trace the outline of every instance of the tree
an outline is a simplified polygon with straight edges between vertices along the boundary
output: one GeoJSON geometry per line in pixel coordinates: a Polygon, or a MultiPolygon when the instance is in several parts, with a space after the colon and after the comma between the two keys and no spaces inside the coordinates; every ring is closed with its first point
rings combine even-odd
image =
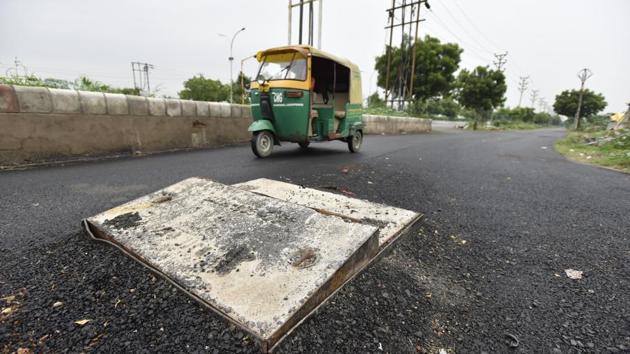
{"type": "Polygon", "coordinates": [[[525,107],[521,107],[509,108],[505,107],[497,110],[493,115],[493,120],[516,121],[530,123],[534,121],[536,114],[533,108],[525,107]]]}
{"type": "MultiPolygon", "coordinates": [[[[456,43],[441,43],[439,39],[427,35],[424,39],[417,42],[413,94],[415,100],[425,100],[433,97],[449,95],[455,80],[454,74],[458,69],[460,61],[460,56],[463,51],[456,43]]],[[[403,51],[398,47],[391,47],[391,60],[389,80],[389,85],[391,90],[397,81],[403,51]]],[[[375,68],[378,73],[377,85],[385,89],[387,72],[387,53],[376,58],[375,68]]],[[[411,39],[406,36],[403,41],[406,53],[409,57],[412,50],[411,39]]]]}
{"type": "Polygon", "coordinates": [[[221,81],[207,78],[200,74],[189,79],[184,82],[184,90],[179,92],[179,97],[183,99],[189,99],[203,101],[227,101],[229,98],[229,86],[220,82],[221,81]]]}
{"type": "Polygon", "coordinates": [[[502,105],[505,99],[504,95],[507,89],[504,73],[498,70],[493,70],[486,66],[479,66],[472,71],[464,69],[460,71],[457,81],[457,100],[463,106],[472,110],[476,113],[473,118],[473,129],[476,129],[478,121],[486,121],[493,109],[502,105]]]}
{"type": "Polygon", "coordinates": [[[367,104],[369,108],[380,108],[385,107],[385,103],[383,99],[380,98],[377,92],[374,92],[372,95],[368,96],[367,100],[367,104]]]}
{"type": "Polygon", "coordinates": [[[246,87],[252,82],[251,78],[246,75],[242,72],[240,72],[236,80],[232,85],[233,93],[233,99],[235,103],[239,103],[243,102],[245,103],[249,103],[249,99],[248,90],[243,88],[241,85],[241,81],[246,87]]]}
{"type": "MultiPolygon", "coordinates": [[[[553,108],[556,113],[567,116],[569,118],[569,122],[573,122],[577,109],[580,90],[565,90],[556,96],[553,108]]],[[[586,88],[583,93],[583,98],[581,112],[581,116],[587,118],[596,114],[606,108],[607,104],[603,95],[594,92],[586,88]]]]}

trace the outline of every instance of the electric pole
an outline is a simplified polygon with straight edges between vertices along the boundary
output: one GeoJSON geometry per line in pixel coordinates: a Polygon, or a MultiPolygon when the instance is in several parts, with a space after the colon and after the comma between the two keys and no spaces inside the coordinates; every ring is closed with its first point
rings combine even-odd
{"type": "Polygon", "coordinates": [[[314,2],[316,1],[319,3],[318,10],[318,38],[317,45],[320,50],[321,48],[322,22],[323,4],[323,0],[301,0],[294,3],[294,0],[289,0],[288,7],[289,12],[288,15],[288,45],[292,45],[292,17],[294,7],[299,7],[298,30],[298,44],[306,44],[312,46],[314,45],[314,27],[315,17],[314,2]],[[308,31],[306,39],[306,43],[303,43],[304,19],[305,12],[307,12],[308,27],[308,31]]]}
{"type": "Polygon", "coordinates": [[[137,62],[132,62],[132,72],[134,84],[134,88],[139,89],[141,95],[148,96],[150,95],[150,89],[149,70],[154,68],[153,64],[137,62]]]}
{"type": "Polygon", "coordinates": [[[593,74],[591,70],[587,68],[585,68],[580,71],[577,75],[581,82],[581,86],[580,88],[579,95],[578,104],[575,117],[575,129],[578,130],[580,126],[580,116],[583,97],[584,88],[586,80],[592,76],[593,74]]]}
{"type": "Polygon", "coordinates": [[[430,6],[427,0],[402,0],[402,4],[396,5],[396,0],[392,0],[392,7],[386,10],[388,14],[388,25],[384,28],[389,31],[389,43],[386,48],[387,62],[385,85],[385,99],[386,105],[391,95],[391,105],[394,106],[394,97],[398,97],[399,108],[402,108],[404,101],[410,100],[413,94],[413,84],[415,73],[415,56],[418,39],[419,23],[423,21],[420,17],[420,8],[423,3],[430,10],[430,6]],[[391,64],[393,32],[396,27],[401,27],[401,42],[400,51],[401,55],[396,81],[390,89],[391,64]],[[408,41],[405,40],[405,26],[408,26],[408,41]],[[400,14],[400,21],[396,23],[397,18],[396,14],[398,10],[400,14]],[[415,28],[415,33],[412,38],[412,35],[415,28]]]}
{"type": "Polygon", "coordinates": [[[529,80],[529,76],[524,76],[526,77],[520,77],[520,80],[518,89],[520,93],[518,107],[522,106],[521,105],[524,92],[527,90],[528,80],[529,80]]]}
{"type": "Polygon", "coordinates": [[[538,90],[532,90],[531,93],[531,108],[534,109],[535,107],[535,103],[538,97],[538,90]]]}
{"type": "Polygon", "coordinates": [[[493,62],[496,67],[497,70],[499,71],[503,71],[503,68],[507,61],[506,56],[507,58],[508,53],[507,51],[504,53],[495,53],[494,56],[496,60],[493,62]]]}

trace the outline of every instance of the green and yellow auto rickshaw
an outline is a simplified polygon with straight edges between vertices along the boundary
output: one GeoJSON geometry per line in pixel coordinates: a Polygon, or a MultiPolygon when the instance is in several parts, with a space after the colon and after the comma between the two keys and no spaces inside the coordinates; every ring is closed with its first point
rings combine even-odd
{"type": "Polygon", "coordinates": [[[307,148],[310,142],[338,140],[346,142],[351,153],[359,151],[363,142],[362,101],[361,77],[359,68],[351,62],[309,46],[300,45],[274,48],[258,52],[256,57],[260,64],[256,80],[250,84],[251,106],[253,121],[248,129],[252,134],[251,146],[255,155],[262,158],[270,155],[274,146],[284,141],[298,143],[301,148],[307,148]]]}

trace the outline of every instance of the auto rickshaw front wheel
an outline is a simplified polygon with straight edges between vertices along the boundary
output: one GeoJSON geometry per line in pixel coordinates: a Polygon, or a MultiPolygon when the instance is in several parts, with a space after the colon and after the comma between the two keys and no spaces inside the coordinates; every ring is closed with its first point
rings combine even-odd
{"type": "Polygon", "coordinates": [[[350,152],[355,153],[359,151],[362,145],[363,136],[361,131],[355,131],[351,137],[349,137],[347,141],[350,152]]]}
{"type": "Polygon", "coordinates": [[[301,147],[300,148],[304,149],[308,148],[308,147],[310,144],[310,142],[308,141],[304,142],[300,142],[297,144],[301,147]]]}
{"type": "Polygon", "coordinates": [[[268,157],[271,153],[273,148],[274,143],[274,139],[273,135],[270,131],[264,130],[265,131],[256,132],[251,140],[251,147],[253,152],[257,157],[262,158],[268,157]]]}

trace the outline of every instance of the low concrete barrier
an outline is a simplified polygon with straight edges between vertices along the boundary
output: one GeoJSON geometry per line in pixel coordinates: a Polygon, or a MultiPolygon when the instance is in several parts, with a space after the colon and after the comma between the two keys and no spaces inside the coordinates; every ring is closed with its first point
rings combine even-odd
{"type": "Polygon", "coordinates": [[[383,116],[377,115],[367,115],[363,114],[364,130],[364,134],[409,134],[430,132],[432,129],[431,120],[422,118],[408,117],[383,116]]]}
{"type": "MultiPolygon", "coordinates": [[[[246,142],[251,138],[247,128],[251,121],[251,111],[249,106],[219,102],[207,102],[145,97],[106,93],[16,86],[0,85],[0,165],[17,165],[47,161],[108,155],[147,153],[181,149],[219,146],[246,142]]],[[[431,119],[364,115],[365,134],[387,134],[418,133],[431,131],[431,119]]]]}
{"type": "Polygon", "coordinates": [[[0,85],[0,165],[17,165],[43,161],[107,155],[145,153],[192,148],[208,147],[247,142],[251,136],[247,129],[251,121],[251,112],[248,106],[225,103],[190,101],[174,99],[152,98],[107,93],[0,85]]]}

